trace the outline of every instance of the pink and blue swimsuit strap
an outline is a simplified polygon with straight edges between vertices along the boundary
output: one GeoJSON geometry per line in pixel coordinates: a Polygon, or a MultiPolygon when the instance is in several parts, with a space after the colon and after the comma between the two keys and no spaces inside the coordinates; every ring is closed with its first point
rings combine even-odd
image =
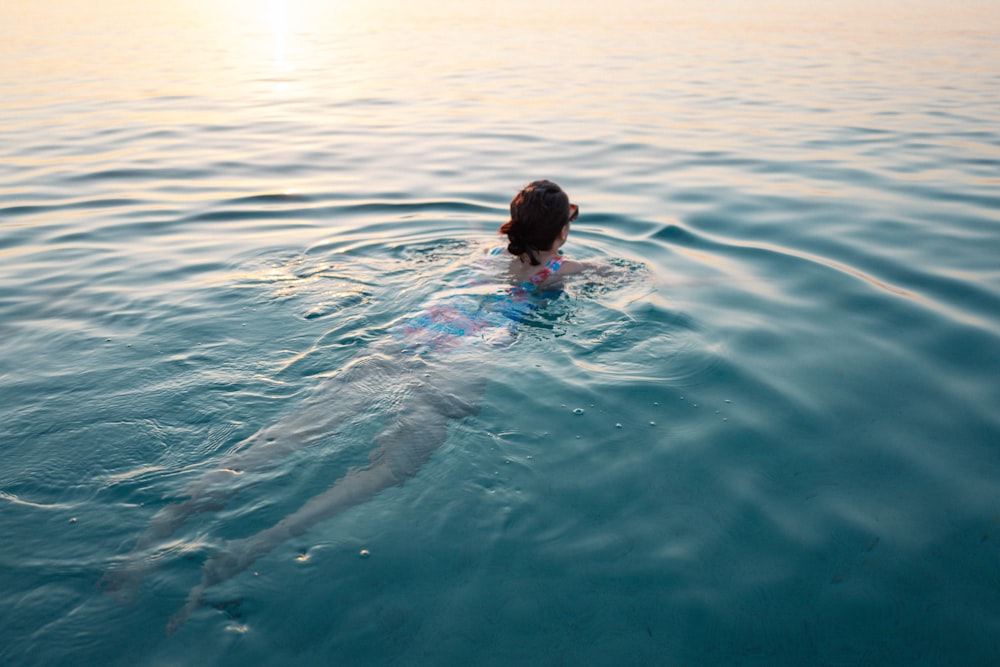
{"type": "Polygon", "coordinates": [[[527,281],[520,284],[521,289],[534,289],[536,288],[555,274],[556,274],[564,261],[564,258],[560,255],[556,255],[540,270],[527,281]]]}

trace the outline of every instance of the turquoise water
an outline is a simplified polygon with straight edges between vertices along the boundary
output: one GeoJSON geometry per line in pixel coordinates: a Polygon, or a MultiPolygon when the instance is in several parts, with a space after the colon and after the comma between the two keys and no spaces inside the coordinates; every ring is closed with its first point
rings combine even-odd
{"type": "Polygon", "coordinates": [[[1000,15],[989,2],[720,3],[710,8],[629,0],[606,7],[509,3],[132,2],[45,0],[0,6],[0,663],[11,665],[633,664],[638,665],[989,665],[1000,651],[1000,15]],[[163,630],[224,544],[277,523],[366,457],[393,410],[397,382],[352,384],[346,365],[385,342],[394,321],[449,284],[473,250],[490,244],[516,189],[540,176],[557,180],[581,207],[566,254],[631,268],[627,279],[570,281],[502,355],[434,362],[446,378],[482,382],[478,413],[449,421],[443,443],[413,478],[283,543],[215,587],[172,635],[163,630]],[[312,417],[330,427],[256,477],[224,506],[199,514],[152,550],[131,601],[100,590],[102,576],[120,566],[156,514],[259,430],[312,417]]]}

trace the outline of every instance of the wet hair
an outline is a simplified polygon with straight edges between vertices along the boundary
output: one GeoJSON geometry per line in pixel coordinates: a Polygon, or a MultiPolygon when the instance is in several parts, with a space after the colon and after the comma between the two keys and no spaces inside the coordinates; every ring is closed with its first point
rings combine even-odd
{"type": "Polygon", "coordinates": [[[509,243],[507,249],[512,255],[527,256],[532,265],[541,264],[534,253],[551,249],[568,221],[570,213],[570,204],[568,196],[557,184],[547,180],[535,180],[525,187],[510,201],[510,220],[499,228],[499,232],[507,235],[509,243]]]}

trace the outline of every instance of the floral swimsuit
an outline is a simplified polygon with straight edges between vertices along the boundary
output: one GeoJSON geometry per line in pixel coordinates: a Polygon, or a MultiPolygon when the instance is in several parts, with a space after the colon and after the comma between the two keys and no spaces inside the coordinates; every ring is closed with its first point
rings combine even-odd
{"type": "MultiPolygon", "coordinates": [[[[486,344],[497,347],[509,345],[513,340],[517,325],[539,306],[545,296],[539,287],[557,273],[564,261],[561,256],[555,256],[530,278],[499,293],[455,295],[429,304],[418,314],[406,320],[398,329],[408,350],[419,354],[430,351],[438,352],[452,349],[459,346],[486,344]]],[[[502,246],[490,250],[489,256],[499,256],[503,251],[502,246]]]]}

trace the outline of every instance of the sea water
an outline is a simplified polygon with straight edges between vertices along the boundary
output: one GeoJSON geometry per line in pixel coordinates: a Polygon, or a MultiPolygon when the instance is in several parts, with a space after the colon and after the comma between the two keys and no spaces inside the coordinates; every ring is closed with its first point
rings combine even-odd
{"type": "Polygon", "coordinates": [[[0,662],[6,665],[514,665],[990,665],[1000,656],[1000,19],[995,3],[964,0],[801,2],[578,2],[173,2],[43,0],[0,5],[0,662]],[[134,546],[152,517],[253,433],[301,414],[321,394],[334,412],[351,383],[337,384],[344,366],[386,340],[394,321],[436,294],[477,250],[494,242],[511,195],[532,178],[553,178],[581,208],[566,255],[630,268],[622,280],[572,279],[501,354],[448,372],[486,376],[476,414],[451,421],[444,442],[416,476],[278,546],[241,573],[207,590],[202,604],[169,637],[163,630],[224,543],[274,525],[367,457],[392,410],[376,398],[309,446],[293,451],[219,508],[199,514],[147,555],[148,574],[125,601],[97,586],[134,546]]]}

